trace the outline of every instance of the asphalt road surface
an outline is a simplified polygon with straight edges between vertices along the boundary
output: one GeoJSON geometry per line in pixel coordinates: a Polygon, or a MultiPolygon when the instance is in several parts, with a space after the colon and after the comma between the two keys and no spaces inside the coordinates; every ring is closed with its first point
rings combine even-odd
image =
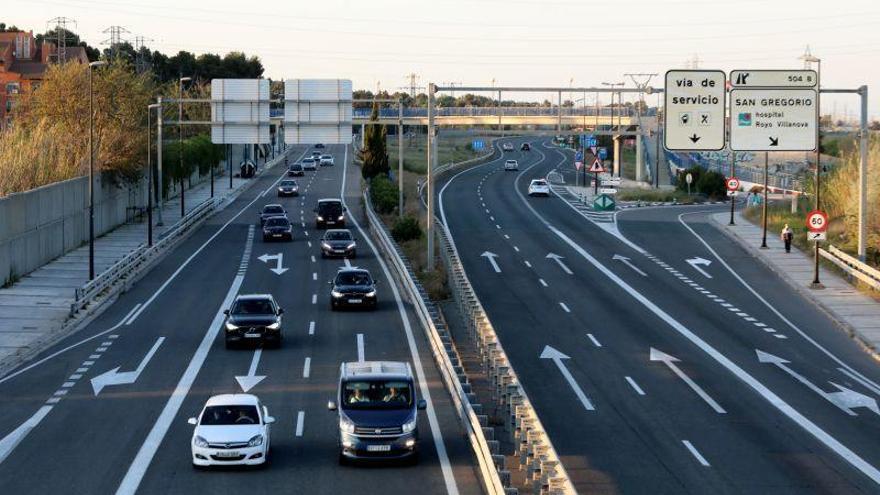
{"type": "MultiPolygon", "coordinates": [[[[712,226],[708,214],[726,206],[636,208],[619,213],[615,223],[596,224],[557,196],[532,198],[525,195],[528,182],[553,170],[571,170],[573,154],[550,147],[546,140],[531,139],[532,152],[510,151],[492,162],[464,171],[438,185],[438,211],[444,216],[477,294],[568,472],[580,493],[880,493],[880,412],[877,408],[880,377],[877,365],[825,315],[712,226]],[[520,171],[502,171],[503,159],[519,159],[520,171]]],[[[516,151],[524,139],[513,139],[516,151]]]]}
{"type": "MultiPolygon", "coordinates": [[[[343,187],[351,216],[365,227],[359,200],[358,170],[351,165],[351,153],[343,146],[328,146],[338,164],[298,178],[304,196],[276,199],[274,186],[282,176],[282,167],[268,171],[226,209],[214,216],[88,326],[43,353],[37,360],[0,380],[0,479],[3,493],[408,493],[417,485],[420,493],[479,493],[471,453],[434,365],[428,345],[409,305],[395,301],[391,285],[365,235],[349,222],[359,242],[356,266],[368,268],[379,281],[379,308],[373,312],[330,312],[328,282],[344,261],[321,259],[312,210],[318,198],[339,197],[343,187]],[[341,467],[337,464],[337,415],[326,410],[326,402],[334,397],[341,362],[357,360],[361,351],[367,360],[395,360],[412,362],[419,385],[430,395],[428,411],[420,413],[421,459],[416,467],[393,465],[341,467]],[[191,467],[189,417],[197,415],[208,396],[241,391],[235,376],[246,376],[255,364],[255,375],[266,376],[249,392],[258,395],[278,422],[273,427],[271,461],[266,469],[232,469],[197,471],[191,467]],[[220,326],[223,310],[236,293],[272,293],[284,309],[284,343],[280,349],[266,349],[257,357],[254,349],[225,350],[220,326]],[[293,243],[262,243],[257,213],[264,203],[282,202],[295,226],[293,243]],[[119,372],[140,371],[134,383],[108,385],[96,395],[90,380],[119,366],[119,372]],[[275,274],[276,260],[260,261],[260,256],[282,254],[283,273],[275,274]]],[[[309,149],[301,147],[290,150],[290,158],[298,158],[309,149]]]]}

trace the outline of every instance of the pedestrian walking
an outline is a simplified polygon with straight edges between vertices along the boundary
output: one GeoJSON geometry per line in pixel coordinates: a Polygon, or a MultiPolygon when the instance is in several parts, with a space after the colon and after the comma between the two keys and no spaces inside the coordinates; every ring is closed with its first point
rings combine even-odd
{"type": "Polygon", "coordinates": [[[790,253],[791,246],[793,238],[793,232],[789,225],[785,224],[782,230],[781,235],[781,240],[783,241],[786,253],[790,253]]]}

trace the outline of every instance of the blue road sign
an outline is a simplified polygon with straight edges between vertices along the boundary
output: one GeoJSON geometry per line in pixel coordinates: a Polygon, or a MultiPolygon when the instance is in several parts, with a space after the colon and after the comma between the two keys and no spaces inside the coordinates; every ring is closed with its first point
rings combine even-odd
{"type": "Polygon", "coordinates": [[[475,150],[482,150],[484,147],[484,142],[480,140],[474,140],[472,143],[472,149],[475,150]]]}
{"type": "Polygon", "coordinates": [[[587,135],[587,140],[586,147],[593,147],[597,146],[597,138],[593,135],[589,135],[588,137],[587,135]]]}
{"type": "Polygon", "coordinates": [[[598,158],[603,161],[607,159],[607,148],[603,147],[598,148],[599,155],[598,153],[598,158]]]}
{"type": "Polygon", "coordinates": [[[577,151],[575,155],[575,161],[578,162],[583,162],[584,160],[584,156],[583,152],[579,151],[577,151]]]}

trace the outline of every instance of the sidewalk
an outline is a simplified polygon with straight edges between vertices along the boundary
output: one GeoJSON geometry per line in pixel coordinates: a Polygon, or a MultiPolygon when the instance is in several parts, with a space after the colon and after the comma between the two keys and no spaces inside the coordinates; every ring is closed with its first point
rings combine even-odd
{"type": "Polygon", "coordinates": [[[738,242],[754,256],[779,275],[794,288],[817,305],[875,356],[880,355],[880,302],[858,290],[839,274],[820,265],[820,281],[826,288],[818,290],[809,288],[813,278],[814,259],[795,247],[788,255],[784,251],[784,247],[777,233],[768,233],[767,242],[769,249],[764,250],[760,249],[762,234],[761,228],[751,223],[737,211],[735,226],[728,226],[729,212],[712,214],[713,220],[719,224],[719,229],[738,242]]]}
{"type": "MultiPolygon", "coordinates": [[[[0,289],[0,371],[19,359],[63,336],[76,289],[82,287],[88,280],[89,245],[85,244],[23,277],[10,287],[0,289]]],[[[98,275],[135,249],[146,242],[146,216],[139,222],[122,225],[95,240],[95,271],[98,275]]],[[[163,205],[163,226],[158,226],[158,212],[154,211],[154,242],[161,238],[162,234],[173,227],[181,218],[179,196],[166,201],[163,205]]],[[[233,178],[233,188],[229,189],[229,176],[215,177],[214,186],[215,198],[222,200],[232,199],[254,180],[233,178]]],[[[210,181],[206,180],[185,192],[185,204],[187,213],[210,197],[210,181]]],[[[269,169],[275,164],[271,162],[260,167],[261,171],[269,169]]],[[[282,153],[277,160],[284,160],[282,153]]]]}

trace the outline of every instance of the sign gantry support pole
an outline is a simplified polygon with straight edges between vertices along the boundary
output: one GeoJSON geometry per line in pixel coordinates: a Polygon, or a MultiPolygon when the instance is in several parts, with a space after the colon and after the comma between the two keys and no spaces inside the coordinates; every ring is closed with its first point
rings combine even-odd
{"type": "Polygon", "coordinates": [[[157,153],[158,189],[159,193],[157,203],[157,207],[158,217],[157,226],[163,226],[163,208],[164,194],[163,170],[162,147],[163,139],[162,135],[164,115],[163,110],[163,99],[160,95],[157,100],[158,107],[157,124],[157,153]]]}
{"type": "Polygon", "coordinates": [[[402,102],[398,99],[398,124],[397,128],[398,138],[398,178],[399,200],[399,217],[403,219],[404,211],[404,182],[403,178],[404,164],[403,152],[404,148],[403,131],[403,109],[402,102]]]}
{"type": "MultiPolygon", "coordinates": [[[[821,108],[820,104],[821,86],[821,72],[817,69],[816,94],[816,110],[817,114],[816,131],[816,160],[815,183],[815,211],[820,209],[821,166],[821,108]]],[[[811,284],[811,288],[816,289],[820,289],[824,288],[820,281],[819,273],[820,251],[820,242],[816,240],[814,250],[814,276],[811,284]]]]}
{"type": "MultiPolygon", "coordinates": [[[[731,204],[730,213],[729,225],[734,227],[735,223],[735,202],[736,196],[731,196],[730,199],[731,204]]],[[[732,178],[736,177],[735,173],[736,157],[736,151],[731,150],[731,162],[730,177],[732,178]]]]}
{"type": "Polygon", "coordinates": [[[762,242],[761,249],[768,249],[767,242],[767,226],[768,218],[767,220],[768,210],[768,172],[769,152],[765,152],[763,183],[762,219],[762,242]]]}
{"type": "Polygon", "coordinates": [[[426,184],[428,197],[427,202],[427,246],[426,271],[431,272],[434,268],[434,197],[433,162],[434,134],[435,130],[434,125],[435,84],[429,82],[428,89],[428,98],[427,115],[428,119],[427,140],[427,165],[426,184]]]}

